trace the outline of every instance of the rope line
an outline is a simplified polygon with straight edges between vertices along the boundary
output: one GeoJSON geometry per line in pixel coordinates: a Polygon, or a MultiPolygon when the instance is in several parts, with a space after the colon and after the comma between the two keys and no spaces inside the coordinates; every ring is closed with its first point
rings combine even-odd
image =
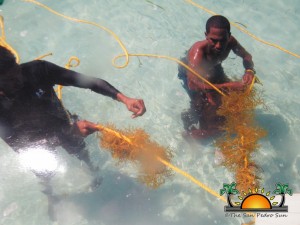
{"type": "Polygon", "coordinates": [[[198,186],[206,191],[212,195],[225,202],[227,202],[227,200],[222,196],[221,196],[216,192],[204,184],[202,183],[198,180],[186,172],[182,170],[168,162],[158,157],[157,158],[158,162],[159,161],[173,170],[187,178],[191,181],[198,185],[198,186]]]}
{"type": "Polygon", "coordinates": [[[52,56],[54,54],[50,53],[49,53],[42,55],[34,59],[35,60],[41,60],[46,57],[48,56],[52,56]]]}

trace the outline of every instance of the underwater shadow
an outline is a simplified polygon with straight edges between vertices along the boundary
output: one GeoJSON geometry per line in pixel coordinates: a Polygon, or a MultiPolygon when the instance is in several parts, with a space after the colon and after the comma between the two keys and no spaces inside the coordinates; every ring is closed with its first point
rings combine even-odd
{"type": "Polygon", "coordinates": [[[272,163],[276,166],[277,170],[273,170],[270,179],[265,181],[267,185],[268,184],[272,186],[274,185],[274,182],[278,182],[291,183],[296,182],[293,172],[292,163],[295,159],[295,146],[297,146],[297,140],[294,139],[291,133],[288,123],[283,116],[279,115],[267,114],[257,114],[257,121],[261,127],[263,127],[268,133],[266,139],[268,139],[270,143],[276,152],[276,158],[273,159],[276,160],[272,163]]]}
{"type": "Polygon", "coordinates": [[[260,113],[256,115],[256,120],[260,126],[266,130],[267,131],[267,135],[266,137],[270,142],[274,149],[278,151],[282,151],[287,148],[285,147],[290,144],[291,139],[289,135],[290,131],[289,127],[287,123],[281,115],[268,114],[264,114],[260,113]]]}

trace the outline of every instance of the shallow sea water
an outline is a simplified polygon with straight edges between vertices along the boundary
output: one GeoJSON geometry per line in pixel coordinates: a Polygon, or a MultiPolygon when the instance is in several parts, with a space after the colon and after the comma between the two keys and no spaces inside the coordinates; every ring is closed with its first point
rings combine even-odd
{"type": "MultiPolygon", "coordinates": [[[[118,128],[137,127],[145,129],[155,141],[172,149],[174,156],[172,163],[188,173],[217,192],[223,184],[232,182],[235,177],[223,167],[214,164],[214,143],[188,142],[181,137],[182,125],[180,114],[188,105],[189,100],[177,77],[177,63],[168,60],[143,57],[132,57],[127,68],[121,69],[114,68],[111,62],[114,56],[123,53],[116,41],[107,33],[91,25],[75,23],[57,16],[31,3],[17,0],[6,0],[0,8],[0,13],[5,19],[6,40],[20,53],[21,62],[26,62],[49,52],[54,53],[47,60],[62,66],[66,64],[70,56],[76,55],[82,62],[75,70],[82,73],[102,78],[108,81],[128,96],[143,98],[148,112],[142,117],[132,120],[129,113],[124,106],[110,99],[85,90],[69,87],[63,88],[63,101],[66,108],[85,119],[97,122],[115,124],[118,128]]],[[[179,174],[174,174],[173,178],[154,191],[135,180],[136,174],[132,165],[117,165],[108,152],[98,146],[98,138],[93,134],[86,141],[94,163],[99,165],[102,182],[99,188],[93,191],[88,189],[93,177],[86,167],[75,158],[59,150],[57,155],[46,158],[53,163],[47,169],[56,168],[56,173],[52,181],[55,198],[52,204],[59,225],[141,225],[175,225],[240,224],[250,219],[226,218],[224,214],[224,203],[179,174]]],[[[299,136],[300,132],[299,59],[272,47],[263,44],[232,27],[232,33],[253,56],[257,73],[263,84],[264,99],[268,109],[257,109],[257,121],[269,132],[268,136],[260,141],[261,147],[254,155],[257,163],[262,169],[262,186],[273,191],[276,182],[288,183],[295,193],[300,192],[300,171],[299,136]]],[[[130,53],[151,53],[179,58],[195,41],[204,39],[205,22],[211,15],[183,0],[134,0],[92,0],[80,1],[74,0],[54,1],[44,0],[40,2],[65,15],[97,23],[109,28],[118,35],[130,53]]],[[[300,54],[300,34],[298,22],[300,18],[300,4],[295,0],[289,0],[282,2],[250,0],[229,1],[197,0],[196,3],[225,16],[232,22],[237,22],[247,27],[248,31],[262,39],[279,45],[291,51],[300,54]]],[[[26,160],[8,148],[4,142],[0,141],[1,152],[0,157],[0,224],[23,225],[43,225],[54,224],[49,218],[47,197],[41,192],[43,188],[39,180],[26,167],[26,160]]],[[[241,59],[231,55],[223,64],[226,73],[231,77],[241,77],[243,70],[241,59]]]]}

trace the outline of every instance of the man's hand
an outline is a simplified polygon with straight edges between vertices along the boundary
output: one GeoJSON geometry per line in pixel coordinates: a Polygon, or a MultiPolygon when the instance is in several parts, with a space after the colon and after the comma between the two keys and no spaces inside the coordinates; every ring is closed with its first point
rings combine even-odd
{"type": "Polygon", "coordinates": [[[250,85],[251,84],[253,79],[254,79],[254,75],[255,75],[253,70],[246,70],[245,74],[243,76],[243,83],[247,85],[250,85]]]}
{"type": "Polygon", "coordinates": [[[76,122],[76,125],[81,136],[85,137],[99,130],[97,127],[97,124],[95,124],[91,122],[85,120],[81,120],[76,122]]]}
{"type": "Polygon", "coordinates": [[[130,117],[134,118],[140,116],[142,116],[146,111],[145,104],[144,106],[144,101],[141,99],[136,99],[130,98],[120,93],[117,94],[117,99],[125,104],[127,108],[129,111],[133,112],[132,116],[130,117]]]}

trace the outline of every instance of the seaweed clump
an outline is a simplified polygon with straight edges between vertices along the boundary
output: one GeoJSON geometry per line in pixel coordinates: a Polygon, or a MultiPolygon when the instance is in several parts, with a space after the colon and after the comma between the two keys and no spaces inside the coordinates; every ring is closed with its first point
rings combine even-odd
{"type": "Polygon", "coordinates": [[[137,167],[138,171],[138,180],[143,183],[147,186],[154,189],[157,188],[164,183],[166,179],[172,175],[171,169],[162,164],[159,159],[170,162],[172,155],[170,149],[165,148],[154,142],[150,140],[150,136],[142,129],[134,129],[120,130],[116,129],[113,125],[109,125],[104,128],[99,135],[100,141],[100,146],[105,149],[109,150],[113,158],[117,160],[118,163],[133,163],[137,167]]]}
{"type": "Polygon", "coordinates": [[[249,189],[253,190],[259,186],[259,177],[258,173],[260,169],[252,158],[253,154],[259,147],[258,141],[268,133],[255,122],[255,109],[258,105],[262,105],[263,101],[260,94],[254,89],[250,91],[229,91],[228,95],[222,97],[222,104],[217,112],[217,114],[226,118],[224,125],[219,129],[225,131],[223,136],[217,139],[216,144],[217,147],[221,152],[224,157],[223,165],[231,171],[235,173],[235,180],[237,184],[237,189],[240,191],[246,191],[249,189]]]}

